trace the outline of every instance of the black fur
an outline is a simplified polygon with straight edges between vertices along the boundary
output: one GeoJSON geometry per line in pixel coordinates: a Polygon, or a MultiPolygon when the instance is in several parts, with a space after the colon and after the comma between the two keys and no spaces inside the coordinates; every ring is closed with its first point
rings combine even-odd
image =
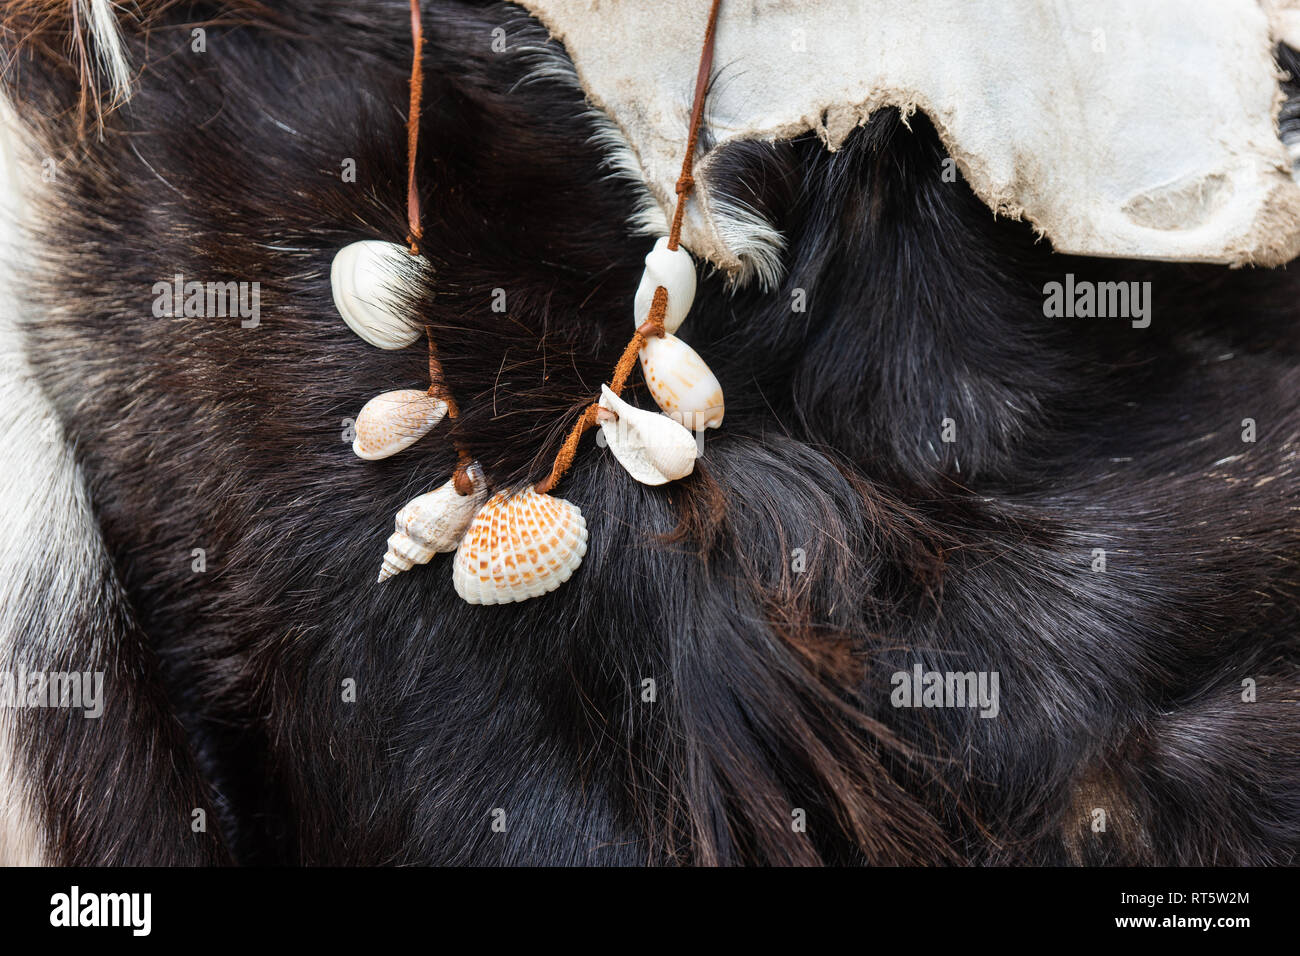
{"type": "MultiPolygon", "coordinates": [[[[509,4],[428,3],[421,164],[429,277],[411,306],[436,339],[463,417],[392,460],[358,461],[340,433],[370,395],[425,382],[424,350],[377,352],[348,332],[330,303],[329,261],[349,241],[404,236],[404,120],[409,39],[401,1],[286,3],[249,24],[209,27],[208,54],[191,54],[187,25],[218,14],[204,5],[170,7],[130,46],[144,69],[133,101],[105,118],[103,138],[76,139],[76,76],[49,53],[27,49],[10,72],[10,92],[64,160],[32,274],[47,316],[29,328],[27,349],[77,451],[120,586],[121,617],[98,623],[118,664],[108,719],[87,731],[43,711],[22,714],[30,772],[46,778],[54,857],[71,862],[418,863],[1294,863],[1300,843],[1296,637],[1300,627],[1296,461],[1300,438],[1300,338],[1293,273],[1060,257],[1025,224],[996,219],[963,183],[942,180],[943,147],[925,117],[878,113],[834,155],[814,140],[728,146],[708,184],[771,217],[788,241],[781,288],[732,290],[719,274],[705,277],[684,333],[726,388],[727,414],[692,477],[661,489],[640,487],[589,437],[559,493],[584,509],[591,549],[572,582],[522,606],[469,607],[453,593],[449,557],[374,586],[393,512],[451,472],[451,435],[468,445],[498,488],[537,481],[632,332],[631,299],[650,240],[628,234],[633,188],[609,176],[578,90],[538,71],[546,33],[509,4]],[[1068,273],[1101,281],[1152,281],[1153,324],[1043,318],[1043,285],[1068,273]],[[238,319],[154,319],[150,288],[173,276],[262,283],[261,327],[243,330],[238,319]],[[891,673],[924,669],[1000,672],[1001,715],[890,706],[891,673]],[[190,806],[212,809],[209,835],[190,832],[190,806]],[[172,753],[163,769],[121,754],[172,753]],[[357,183],[339,180],[343,158],[357,159],[357,183]],[[194,547],[207,549],[208,572],[189,570],[194,547]],[[493,53],[491,29],[502,24],[510,49],[493,53]],[[1258,442],[1242,443],[1242,419],[1258,421],[1258,442]],[[343,679],[357,680],[358,702],[341,702],[343,679]],[[1107,810],[1107,832],[1091,831],[1093,808],[1107,810]],[[657,681],[658,701],[642,702],[642,679],[657,681]],[[1258,701],[1242,701],[1244,678],[1258,681],[1258,701]],[[1092,571],[1094,547],[1107,550],[1107,571],[1092,571]]],[[[90,654],[91,630],[69,637],[69,660],[90,654]]]]}

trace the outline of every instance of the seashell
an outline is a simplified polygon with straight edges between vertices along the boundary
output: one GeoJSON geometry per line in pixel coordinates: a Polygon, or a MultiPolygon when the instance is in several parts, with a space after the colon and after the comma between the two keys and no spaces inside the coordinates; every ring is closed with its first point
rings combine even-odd
{"type": "Polygon", "coordinates": [[[572,503],[529,489],[512,496],[498,492],[477,514],[462,539],[454,561],[453,580],[456,591],[467,603],[489,605],[521,601],[553,591],[571,576],[586,554],[588,533],[581,511],[572,503]]]}
{"type": "Polygon", "coordinates": [[[382,582],[418,564],[425,564],[436,554],[455,550],[487,494],[479,471],[473,467],[470,472],[475,484],[475,493],[462,496],[456,491],[453,478],[434,491],[412,499],[396,514],[395,531],[388,539],[387,548],[377,582],[382,582]]]}
{"type": "Polygon", "coordinates": [[[656,288],[661,285],[667,290],[668,296],[664,322],[665,331],[674,333],[685,319],[691,307],[696,289],[696,270],[692,259],[685,249],[669,250],[667,236],[658,239],[653,250],[645,258],[646,267],[634,298],[634,315],[637,328],[648,318],[656,288]]]}
{"type": "Polygon", "coordinates": [[[334,257],[331,269],[331,282],[335,306],[346,323],[356,334],[370,344],[382,349],[392,350],[404,348],[414,342],[420,335],[420,329],[406,321],[396,294],[401,287],[405,270],[411,269],[413,258],[404,246],[377,240],[365,240],[352,243],[340,250],[334,257]]]}
{"type": "Polygon", "coordinates": [[[646,485],[659,485],[684,477],[692,472],[698,452],[696,438],[684,426],[662,414],[639,409],[623,401],[607,386],[602,386],[602,396],[598,404],[618,417],[601,422],[601,428],[611,452],[632,477],[646,485]]]}
{"type": "Polygon", "coordinates": [[[402,389],[387,392],[372,398],[363,408],[356,419],[353,451],[358,457],[368,460],[379,460],[390,456],[410,446],[430,431],[446,414],[447,404],[419,389],[402,389]]]}
{"type": "Polygon", "coordinates": [[[647,384],[656,403],[672,419],[695,431],[719,427],[723,420],[725,406],[720,383],[700,356],[685,342],[671,334],[648,340],[640,352],[640,361],[647,384]]]}

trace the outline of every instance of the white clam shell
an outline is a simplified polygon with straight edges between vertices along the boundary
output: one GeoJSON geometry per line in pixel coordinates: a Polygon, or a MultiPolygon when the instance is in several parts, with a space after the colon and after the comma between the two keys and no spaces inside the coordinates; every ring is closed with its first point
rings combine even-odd
{"type": "Polygon", "coordinates": [[[584,519],[578,507],[565,500],[538,493],[531,488],[511,497],[499,492],[479,511],[462,539],[454,561],[453,580],[456,591],[467,603],[489,605],[522,601],[548,593],[569,579],[586,554],[588,533],[584,519]]]}
{"type": "Polygon", "coordinates": [[[382,349],[392,350],[404,348],[414,342],[420,335],[420,330],[405,319],[395,294],[403,279],[403,272],[411,268],[413,258],[404,246],[377,240],[365,240],[349,244],[335,255],[331,269],[331,282],[335,306],[346,323],[356,334],[370,344],[382,349]]]}
{"type": "Polygon", "coordinates": [[[412,445],[437,425],[446,414],[447,404],[419,389],[402,389],[387,392],[373,398],[363,407],[356,420],[353,450],[358,457],[368,460],[379,460],[390,456],[412,445]]]}
{"type": "Polygon", "coordinates": [[[640,327],[648,317],[656,287],[664,286],[668,294],[664,323],[667,332],[675,332],[686,318],[694,299],[697,279],[694,262],[685,249],[669,250],[667,237],[661,237],[645,258],[645,269],[634,299],[634,312],[636,327],[640,327]]]}
{"type": "Polygon", "coordinates": [[[701,357],[686,343],[672,334],[648,340],[640,352],[640,360],[646,382],[655,401],[669,417],[694,431],[720,427],[723,420],[725,408],[721,385],[701,357]]]}
{"type": "Polygon", "coordinates": [[[471,469],[470,475],[475,478],[475,492],[462,496],[456,490],[453,478],[434,491],[412,499],[397,513],[394,532],[389,538],[378,581],[382,582],[418,564],[428,563],[435,554],[454,551],[486,496],[486,491],[476,469],[471,469]]]}
{"type": "Polygon", "coordinates": [[[698,452],[697,440],[684,426],[662,414],[639,409],[623,401],[603,384],[599,405],[618,416],[601,422],[601,428],[611,452],[632,477],[646,485],[659,485],[684,477],[692,472],[698,452]]]}

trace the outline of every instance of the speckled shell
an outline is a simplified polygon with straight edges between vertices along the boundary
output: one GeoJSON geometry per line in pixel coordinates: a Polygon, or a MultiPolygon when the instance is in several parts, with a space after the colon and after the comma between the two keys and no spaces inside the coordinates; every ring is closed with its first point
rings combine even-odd
{"type": "Polygon", "coordinates": [[[685,427],[662,414],[639,409],[623,401],[606,386],[602,386],[602,396],[598,404],[618,417],[601,421],[601,428],[607,444],[614,456],[633,478],[648,485],[660,485],[686,476],[692,472],[698,452],[697,440],[685,427]]]}
{"type": "Polygon", "coordinates": [[[392,350],[404,348],[414,342],[420,335],[420,328],[405,320],[394,294],[403,280],[403,272],[412,268],[412,258],[405,247],[384,241],[364,240],[347,245],[335,255],[331,269],[331,282],[335,306],[346,323],[355,333],[370,344],[382,349],[392,350]]]}
{"type": "Polygon", "coordinates": [[[376,460],[386,458],[412,445],[431,430],[446,415],[447,404],[419,389],[403,389],[384,393],[371,399],[362,409],[356,420],[353,450],[358,457],[368,460],[376,460]]]}
{"type": "Polygon", "coordinates": [[[471,471],[471,476],[475,478],[475,493],[463,496],[455,490],[454,480],[450,480],[436,490],[413,499],[397,513],[394,532],[389,538],[378,581],[382,582],[418,564],[428,563],[435,554],[455,550],[486,495],[480,476],[471,471]]]}
{"type": "Polygon", "coordinates": [[[651,395],[662,410],[672,419],[695,431],[720,427],[725,411],[723,393],[719,382],[702,358],[685,342],[671,334],[648,340],[640,352],[640,361],[651,395]]]}
{"type": "Polygon", "coordinates": [[[456,591],[467,603],[491,605],[522,601],[548,593],[567,581],[586,554],[588,533],[581,511],[568,501],[535,492],[530,488],[511,497],[499,492],[479,511],[462,539],[454,561],[453,580],[456,591]]]}
{"type": "Polygon", "coordinates": [[[697,278],[694,262],[685,249],[669,250],[667,237],[661,237],[645,258],[645,269],[634,298],[634,319],[637,328],[646,321],[653,301],[654,292],[658,286],[663,286],[668,294],[664,323],[667,332],[675,332],[686,318],[694,299],[697,278]]]}

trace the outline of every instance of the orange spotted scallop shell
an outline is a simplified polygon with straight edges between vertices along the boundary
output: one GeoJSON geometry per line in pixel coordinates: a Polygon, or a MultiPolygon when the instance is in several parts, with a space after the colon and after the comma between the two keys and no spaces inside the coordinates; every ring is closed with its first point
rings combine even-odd
{"type": "Polygon", "coordinates": [[[580,509],[569,501],[538,493],[531,488],[509,497],[504,491],[493,496],[477,514],[462,539],[454,560],[453,581],[457,593],[470,604],[500,604],[521,601],[548,593],[568,580],[581,562],[587,548],[588,531],[580,509]]]}

